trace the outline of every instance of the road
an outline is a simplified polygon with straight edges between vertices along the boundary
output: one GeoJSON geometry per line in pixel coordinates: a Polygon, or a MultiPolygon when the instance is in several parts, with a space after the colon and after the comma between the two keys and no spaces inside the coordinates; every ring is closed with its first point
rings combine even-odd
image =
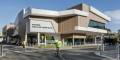
{"type": "Polygon", "coordinates": [[[61,53],[60,57],[56,57],[55,54],[55,50],[44,49],[30,48],[24,49],[20,47],[16,46],[12,46],[6,45],[5,47],[4,45],[4,50],[5,56],[1,57],[0,56],[0,60],[110,60],[110,59],[103,57],[95,55],[93,51],[92,50],[88,50],[74,49],[62,50],[61,53]]]}

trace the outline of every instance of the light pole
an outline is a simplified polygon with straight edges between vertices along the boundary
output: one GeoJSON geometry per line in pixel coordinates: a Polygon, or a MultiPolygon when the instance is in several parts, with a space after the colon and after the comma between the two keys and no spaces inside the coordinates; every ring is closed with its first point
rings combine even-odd
{"type": "Polygon", "coordinates": [[[26,51],[26,47],[27,39],[27,21],[25,24],[25,40],[23,41],[23,45],[24,51],[26,51]]]}
{"type": "Polygon", "coordinates": [[[119,44],[117,44],[117,60],[119,60],[120,55],[119,54],[119,44]]]}
{"type": "Polygon", "coordinates": [[[104,50],[104,37],[103,39],[104,35],[105,34],[101,34],[101,46],[100,51],[100,55],[102,55],[102,53],[104,50]]]}
{"type": "Polygon", "coordinates": [[[119,42],[120,30],[118,30],[118,32],[117,36],[118,34],[117,39],[117,60],[119,60],[120,54],[118,53],[120,53],[119,49],[120,51],[119,46],[119,42]]]}
{"type": "Polygon", "coordinates": [[[1,41],[1,56],[3,56],[3,46],[1,41]]]}
{"type": "Polygon", "coordinates": [[[97,36],[94,38],[98,41],[96,41],[97,46],[97,50],[99,50],[99,45],[98,40],[98,36],[97,36]]]}
{"type": "Polygon", "coordinates": [[[1,56],[3,56],[3,44],[2,46],[3,37],[0,37],[1,41],[0,39],[1,45],[1,56]]]}

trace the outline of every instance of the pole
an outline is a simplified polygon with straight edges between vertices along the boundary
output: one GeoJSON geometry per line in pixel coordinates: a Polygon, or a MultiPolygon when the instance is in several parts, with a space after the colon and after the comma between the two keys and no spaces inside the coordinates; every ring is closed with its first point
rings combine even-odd
{"type": "Polygon", "coordinates": [[[97,42],[96,40],[97,40],[95,35],[95,46],[97,42]]]}
{"type": "Polygon", "coordinates": [[[102,40],[102,51],[104,51],[104,44],[103,33],[101,38],[102,40]]]}
{"type": "Polygon", "coordinates": [[[103,33],[101,36],[101,44],[100,55],[101,55],[104,50],[104,44],[103,37],[103,33]]]}
{"type": "Polygon", "coordinates": [[[119,44],[117,44],[117,60],[119,60],[120,55],[118,54],[120,53],[119,50],[119,44]]]}
{"type": "Polygon", "coordinates": [[[63,43],[63,46],[65,46],[65,42],[63,37],[62,39],[63,43]]]}
{"type": "Polygon", "coordinates": [[[40,35],[39,31],[37,36],[38,42],[38,46],[40,46],[40,35]]]}
{"type": "Polygon", "coordinates": [[[24,52],[26,52],[26,48],[27,38],[27,21],[25,24],[25,41],[24,39],[23,44],[24,52]]]}
{"type": "Polygon", "coordinates": [[[1,41],[1,56],[3,56],[3,46],[1,41]]]}
{"type": "Polygon", "coordinates": [[[105,48],[104,50],[104,39],[101,40],[103,40],[102,43],[102,50],[104,53],[105,48]]]}
{"type": "Polygon", "coordinates": [[[84,37],[84,46],[86,43],[86,39],[84,37]]]}
{"type": "Polygon", "coordinates": [[[45,47],[47,42],[46,41],[46,34],[45,37],[45,47]]]}
{"type": "Polygon", "coordinates": [[[73,35],[73,40],[72,38],[73,42],[73,47],[75,45],[74,42],[74,33],[73,35]]]}
{"type": "Polygon", "coordinates": [[[117,60],[119,60],[120,55],[119,52],[120,54],[119,49],[120,51],[119,46],[119,38],[117,38],[117,60]]]}
{"type": "Polygon", "coordinates": [[[120,54],[119,54],[120,52],[119,49],[120,51],[119,47],[120,39],[119,41],[120,34],[120,30],[118,30],[117,42],[117,60],[119,60],[120,54]]]}
{"type": "Polygon", "coordinates": [[[94,38],[96,39],[97,49],[99,52],[99,43],[97,38],[99,37],[97,36],[94,38]]]}

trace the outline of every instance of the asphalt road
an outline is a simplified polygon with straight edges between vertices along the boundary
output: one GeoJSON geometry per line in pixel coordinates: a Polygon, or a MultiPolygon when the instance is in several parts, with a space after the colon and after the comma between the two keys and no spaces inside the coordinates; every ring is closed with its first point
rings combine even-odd
{"type": "Polygon", "coordinates": [[[110,59],[103,57],[95,55],[93,51],[91,50],[86,50],[76,49],[62,50],[60,55],[58,58],[55,54],[55,50],[43,49],[29,48],[25,49],[15,46],[11,46],[7,45],[5,46],[4,47],[4,52],[5,56],[1,57],[0,56],[0,60],[110,60],[110,59]]]}

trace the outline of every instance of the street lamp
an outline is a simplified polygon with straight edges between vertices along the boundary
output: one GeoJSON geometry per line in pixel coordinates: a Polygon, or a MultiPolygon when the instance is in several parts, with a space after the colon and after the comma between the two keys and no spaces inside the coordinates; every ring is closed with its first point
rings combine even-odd
{"type": "Polygon", "coordinates": [[[0,37],[1,49],[1,56],[3,56],[3,47],[2,43],[3,39],[3,35],[2,37],[0,37]]]}
{"type": "Polygon", "coordinates": [[[119,46],[119,41],[120,43],[119,39],[120,35],[120,30],[118,30],[117,39],[117,60],[119,60],[120,54],[119,54],[120,52],[119,49],[120,51],[119,46]]]}
{"type": "Polygon", "coordinates": [[[101,34],[101,44],[100,55],[102,55],[102,53],[104,50],[104,37],[103,39],[104,35],[105,34],[101,34]]]}

